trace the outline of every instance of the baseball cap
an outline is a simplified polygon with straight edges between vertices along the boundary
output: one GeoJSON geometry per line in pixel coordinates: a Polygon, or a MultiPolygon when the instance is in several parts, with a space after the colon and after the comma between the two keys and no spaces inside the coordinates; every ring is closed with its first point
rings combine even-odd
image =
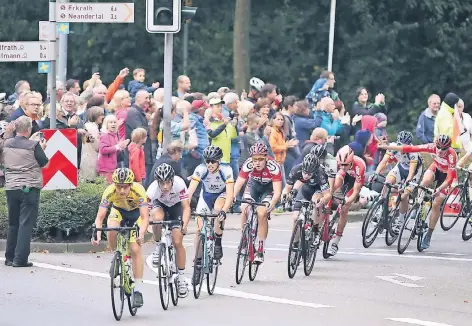
{"type": "Polygon", "coordinates": [[[210,106],[215,105],[221,104],[225,104],[225,102],[220,98],[211,98],[209,102],[210,106]]]}
{"type": "Polygon", "coordinates": [[[200,107],[209,108],[208,102],[207,104],[205,101],[201,100],[194,100],[192,103],[192,108],[195,109],[199,109],[202,108],[200,107]]]}

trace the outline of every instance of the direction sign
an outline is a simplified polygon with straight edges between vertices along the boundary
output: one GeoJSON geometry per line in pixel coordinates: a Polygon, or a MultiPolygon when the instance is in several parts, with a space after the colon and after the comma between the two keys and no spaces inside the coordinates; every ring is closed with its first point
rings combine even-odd
{"type": "Polygon", "coordinates": [[[54,22],[46,21],[39,21],[39,40],[42,41],[53,41],[57,38],[54,32],[55,24],[54,22]]]}
{"type": "Polygon", "coordinates": [[[57,3],[56,8],[56,21],[59,22],[86,23],[134,23],[134,3],[57,3]]]}
{"type": "Polygon", "coordinates": [[[55,44],[53,41],[52,43],[45,41],[33,41],[31,42],[0,42],[0,62],[34,62],[55,60],[54,53],[55,55],[55,44]]]}

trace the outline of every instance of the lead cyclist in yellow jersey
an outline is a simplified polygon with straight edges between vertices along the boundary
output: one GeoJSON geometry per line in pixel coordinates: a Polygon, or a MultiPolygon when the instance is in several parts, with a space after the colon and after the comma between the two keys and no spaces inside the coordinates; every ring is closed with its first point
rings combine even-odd
{"type": "MultiPolygon", "coordinates": [[[[134,231],[131,235],[130,242],[130,250],[132,261],[132,266],[135,284],[133,299],[133,303],[135,307],[141,307],[143,304],[143,298],[140,290],[143,282],[144,260],[141,245],[144,244],[144,236],[147,230],[149,223],[149,210],[146,192],[144,188],[141,184],[134,182],[134,174],[129,168],[119,168],[113,172],[112,181],[114,182],[106,188],[102,196],[101,202],[96,217],[95,224],[97,228],[101,228],[105,217],[111,204],[110,214],[108,215],[107,226],[111,228],[123,226],[139,226],[139,234],[137,239],[134,231]]],[[[109,246],[114,251],[116,247],[116,232],[108,232],[107,237],[109,246]]],[[[101,238],[101,232],[97,231],[97,240],[92,239],[92,245],[98,245],[101,238]]]]}

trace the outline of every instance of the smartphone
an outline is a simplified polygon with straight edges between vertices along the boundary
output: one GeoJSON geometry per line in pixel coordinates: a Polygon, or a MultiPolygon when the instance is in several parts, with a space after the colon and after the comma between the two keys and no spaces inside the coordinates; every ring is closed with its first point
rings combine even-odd
{"type": "Polygon", "coordinates": [[[41,132],[39,132],[39,137],[41,142],[44,141],[44,134],[41,132]]]}

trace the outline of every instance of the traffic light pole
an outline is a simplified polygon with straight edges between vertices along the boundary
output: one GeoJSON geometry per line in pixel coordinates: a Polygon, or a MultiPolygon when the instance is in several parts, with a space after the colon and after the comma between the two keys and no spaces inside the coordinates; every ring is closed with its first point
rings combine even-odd
{"type": "MultiPolygon", "coordinates": [[[[50,129],[56,129],[56,58],[52,58],[50,62],[50,66],[47,78],[47,89],[49,94],[50,102],[50,109],[49,113],[50,123],[50,129]]],[[[56,25],[56,17],[55,12],[56,4],[55,0],[51,0],[49,3],[49,21],[54,23],[56,25]]],[[[56,27],[54,25],[54,34],[56,34],[56,27]]],[[[54,42],[53,46],[56,46],[56,42],[54,42]]],[[[56,37],[53,38],[56,40],[56,37]]]]}
{"type": "Polygon", "coordinates": [[[188,36],[189,28],[188,23],[184,23],[183,26],[183,74],[186,75],[187,73],[188,52],[188,36]]]}
{"type": "Polygon", "coordinates": [[[165,33],[164,60],[164,100],[163,123],[163,154],[167,153],[167,149],[170,143],[171,135],[171,119],[172,97],[172,77],[173,55],[173,33],[165,33]]]}

